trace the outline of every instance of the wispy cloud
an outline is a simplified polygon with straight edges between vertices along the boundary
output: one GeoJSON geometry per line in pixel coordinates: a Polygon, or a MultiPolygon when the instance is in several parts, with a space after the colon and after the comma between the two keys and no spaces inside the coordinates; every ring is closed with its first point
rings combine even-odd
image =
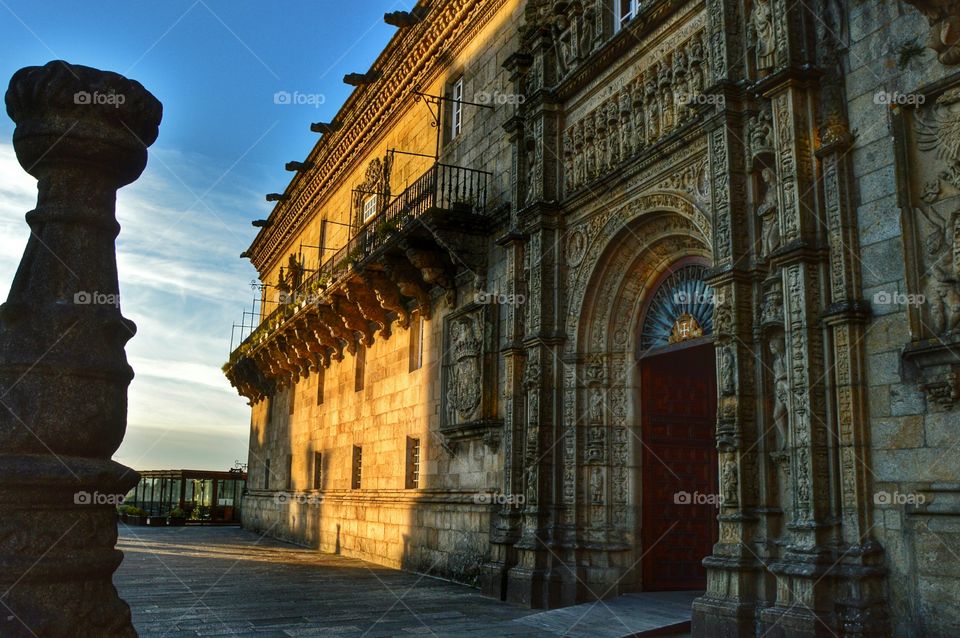
{"type": "MultiPolygon", "coordinates": [[[[246,459],[249,413],[244,400],[237,396],[219,370],[229,351],[230,327],[253,294],[247,284],[256,275],[252,267],[237,257],[250,241],[247,207],[258,198],[242,183],[227,178],[200,203],[193,193],[201,193],[224,172],[203,157],[159,149],[151,151],[150,165],[141,179],[118,193],[118,217],[123,229],[117,242],[123,313],[138,324],[138,334],[127,344],[128,357],[136,373],[129,392],[130,402],[127,436],[115,459],[138,469],[197,466],[207,469],[226,469],[237,459],[246,459]]],[[[35,205],[36,182],[19,167],[10,143],[0,143],[0,297],[5,298],[29,234],[23,215],[35,205]]]]}

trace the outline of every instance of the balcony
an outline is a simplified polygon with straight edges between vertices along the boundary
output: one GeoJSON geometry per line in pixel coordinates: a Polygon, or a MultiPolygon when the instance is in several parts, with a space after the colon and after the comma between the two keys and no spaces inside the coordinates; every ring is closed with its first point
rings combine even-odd
{"type": "Polygon", "coordinates": [[[222,369],[234,387],[254,404],[313,371],[343,358],[344,349],[353,354],[359,345],[372,346],[377,336],[389,338],[393,321],[405,329],[414,310],[427,320],[432,316],[434,297],[441,295],[450,306],[456,306],[456,275],[466,272],[482,278],[486,265],[485,237],[489,232],[490,219],[487,213],[488,172],[437,163],[355,232],[351,239],[308,276],[290,272],[275,285],[280,290],[280,303],[236,348],[222,369]]]}

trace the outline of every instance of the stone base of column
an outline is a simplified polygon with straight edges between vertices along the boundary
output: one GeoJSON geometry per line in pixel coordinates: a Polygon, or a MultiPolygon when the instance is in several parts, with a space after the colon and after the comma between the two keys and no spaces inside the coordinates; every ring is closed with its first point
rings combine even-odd
{"type": "Polygon", "coordinates": [[[506,596],[507,601],[538,609],[549,608],[549,601],[547,577],[547,570],[540,568],[530,568],[522,566],[515,566],[509,570],[507,577],[506,596]]]}
{"type": "Polygon", "coordinates": [[[112,461],[58,456],[51,455],[0,455],[0,509],[4,514],[0,527],[0,590],[8,592],[0,600],[0,636],[7,638],[69,638],[136,637],[128,604],[120,599],[112,582],[112,575],[122,561],[122,553],[114,548],[117,538],[117,503],[140,479],[136,472],[112,461]]]}
{"type": "Polygon", "coordinates": [[[757,572],[761,567],[756,560],[742,557],[713,555],[705,558],[704,563],[707,568],[707,592],[693,602],[691,632],[697,638],[711,638],[718,636],[725,638],[751,638],[755,636],[757,602],[756,585],[757,572]]]}
{"type": "Polygon", "coordinates": [[[841,634],[835,615],[819,613],[798,605],[794,607],[783,607],[777,606],[766,609],[761,612],[758,630],[760,634],[774,638],[835,638],[841,634]]]}
{"type": "Polygon", "coordinates": [[[509,568],[503,562],[488,562],[481,565],[479,577],[479,584],[482,595],[501,600],[506,600],[507,585],[509,568]]]}
{"type": "Polygon", "coordinates": [[[714,598],[707,594],[694,600],[692,612],[691,635],[698,638],[711,638],[715,637],[730,638],[752,638],[757,635],[755,631],[755,617],[756,609],[754,604],[727,598],[714,598]]]}

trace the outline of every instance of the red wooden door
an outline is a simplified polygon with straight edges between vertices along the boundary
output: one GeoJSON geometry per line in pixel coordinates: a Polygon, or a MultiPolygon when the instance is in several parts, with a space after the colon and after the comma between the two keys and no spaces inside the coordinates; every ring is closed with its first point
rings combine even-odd
{"type": "Polygon", "coordinates": [[[679,349],[644,359],[641,364],[642,476],[642,550],[645,554],[642,563],[644,590],[693,590],[705,588],[706,576],[701,560],[712,552],[712,544],[716,542],[717,456],[715,447],[716,393],[714,347],[710,344],[679,349]]]}

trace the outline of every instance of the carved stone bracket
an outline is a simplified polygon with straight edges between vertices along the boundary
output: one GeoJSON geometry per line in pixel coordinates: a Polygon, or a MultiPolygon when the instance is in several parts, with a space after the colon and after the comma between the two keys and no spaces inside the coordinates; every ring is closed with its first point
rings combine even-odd
{"type": "Polygon", "coordinates": [[[903,354],[905,376],[912,378],[926,395],[931,406],[943,410],[953,409],[960,397],[960,343],[960,333],[948,338],[911,343],[905,347],[903,354]]]}

